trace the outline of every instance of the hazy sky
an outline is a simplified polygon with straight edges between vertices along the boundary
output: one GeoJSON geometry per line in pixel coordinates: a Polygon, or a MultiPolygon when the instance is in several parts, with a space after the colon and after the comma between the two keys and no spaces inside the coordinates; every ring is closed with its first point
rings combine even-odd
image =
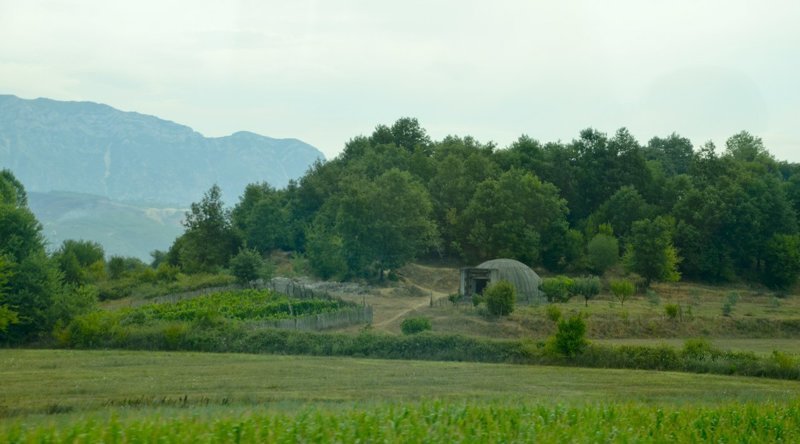
{"type": "Polygon", "coordinates": [[[723,149],[726,137],[744,129],[762,137],[776,158],[800,161],[800,4],[794,1],[457,1],[168,1],[34,1],[0,0],[0,92],[27,98],[44,97],[101,102],[125,110],[155,115],[190,126],[207,136],[222,136],[243,129],[275,137],[296,137],[319,147],[329,158],[339,153],[347,140],[403,116],[416,116],[435,140],[449,134],[470,135],[505,147],[523,133],[543,141],[570,140],[589,125],[609,133],[625,125],[644,143],[652,136],[677,132],[699,145],[710,139],[723,149]]]}

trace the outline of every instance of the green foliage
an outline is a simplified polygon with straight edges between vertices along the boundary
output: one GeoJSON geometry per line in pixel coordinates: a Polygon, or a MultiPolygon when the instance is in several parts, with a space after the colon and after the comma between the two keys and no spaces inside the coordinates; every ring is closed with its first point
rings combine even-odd
{"type": "Polygon", "coordinates": [[[483,301],[485,301],[489,313],[495,316],[505,316],[511,314],[514,310],[516,302],[516,288],[509,282],[505,280],[501,280],[493,283],[486,288],[483,293],[483,301]]]}
{"type": "Polygon", "coordinates": [[[589,264],[593,270],[601,274],[615,265],[619,259],[619,244],[616,238],[605,234],[599,233],[592,238],[587,247],[587,251],[589,264]]]}
{"type": "Polygon", "coordinates": [[[164,334],[171,350],[176,348],[179,341],[178,335],[187,333],[186,327],[174,322],[191,322],[204,329],[215,324],[214,317],[224,321],[220,326],[246,321],[250,322],[268,320],[289,319],[297,317],[338,311],[350,305],[342,301],[325,299],[294,299],[266,290],[241,290],[215,293],[170,303],[149,304],[134,308],[128,308],[112,311],[92,312],[86,315],[77,317],[57,334],[62,343],[74,346],[91,346],[102,342],[115,341],[115,335],[132,325],[149,332],[148,328],[161,326],[170,330],[164,334]]]}
{"type": "Polygon", "coordinates": [[[0,172],[0,205],[8,205],[14,207],[18,207],[22,208],[27,207],[27,195],[23,186],[9,169],[2,169],[0,172]]]}
{"type": "Polygon", "coordinates": [[[546,318],[552,322],[556,323],[562,318],[562,314],[560,309],[555,305],[547,305],[546,310],[546,318]]]}
{"type": "Polygon", "coordinates": [[[240,240],[232,227],[230,212],[224,208],[219,187],[215,184],[204,195],[200,202],[192,203],[190,211],[186,213],[186,218],[184,222],[185,232],[172,246],[168,255],[168,261],[174,265],[180,265],[183,270],[192,273],[215,270],[227,266],[230,259],[239,250],[240,240]]]}
{"type": "Polygon", "coordinates": [[[550,405],[528,401],[494,400],[487,402],[470,402],[447,400],[429,400],[422,402],[373,402],[367,407],[330,409],[320,406],[309,406],[300,413],[277,411],[273,408],[248,408],[242,413],[236,410],[212,410],[175,403],[190,410],[184,416],[165,416],[161,410],[146,411],[138,415],[85,415],[68,422],[62,421],[22,423],[0,429],[0,440],[11,442],[58,442],[61,437],[79,436],[89,442],[113,442],[123,436],[127,442],[147,442],[156,437],[163,441],[208,443],[225,442],[249,443],[270,442],[451,442],[454,437],[490,437],[493,442],[658,442],[657,436],[671,442],[795,442],[800,438],[797,402],[734,403],[721,405],[654,405],[607,402],[565,406],[559,403],[550,405]]]}
{"type": "Polygon", "coordinates": [[[558,194],[558,189],[551,184],[542,182],[531,173],[513,169],[502,174],[496,179],[489,179],[479,184],[463,216],[464,248],[468,259],[476,261],[497,257],[506,257],[516,259],[529,264],[540,261],[545,242],[550,240],[544,236],[555,232],[565,236],[567,231],[566,216],[567,212],[566,203],[558,194]]]}
{"type": "Polygon", "coordinates": [[[430,320],[424,317],[413,317],[404,319],[401,325],[401,330],[403,334],[409,335],[431,330],[432,326],[430,320]]]}
{"type": "MultiPolygon", "coordinates": [[[[324,210],[317,224],[318,230],[313,234],[318,237],[309,247],[319,246],[321,250],[334,252],[337,246],[336,238],[327,241],[319,236],[338,236],[341,240],[341,255],[345,260],[351,274],[383,278],[384,270],[398,268],[435,245],[436,227],[430,219],[431,207],[430,198],[424,187],[409,173],[391,168],[373,181],[354,179],[346,184],[347,189],[336,199],[331,201],[326,214],[324,210]],[[333,222],[328,226],[327,221],[333,222]]],[[[312,262],[321,256],[321,251],[311,248],[308,255],[312,262]]],[[[323,268],[328,272],[334,272],[337,261],[323,268]]]]}
{"type": "Polygon", "coordinates": [[[677,270],[677,266],[680,260],[671,240],[672,232],[672,223],[668,218],[658,217],[652,220],[648,219],[635,222],[632,229],[629,246],[625,256],[625,264],[629,270],[642,276],[645,280],[646,287],[654,280],[661,281],[676,281],[680,279],[680,275],[677,270]]]}
{"type": "Polygon", "coordinates": [[[558,323],[558,329],[551,341],[556,352],[566,357],[573,357],[579,355],[585,350],[588,345],[586,337],[586,324],[582,316],[578,315],[574,315],[567,319],[561,319],[558,323]]]}
{"type": "Polygon", "coordinates": [[[248,185],[238,203],[231,213],[232,224],[241,233],[246,245],[265,255],[274,249],[290,249],[290,243],[290,215],[287,201],[288,191],[277,191],[266,183],[248,185]]]}
{"type": "Polygon", "coordinates": [[[625,240],[630,233],[634,222],[648,218],[652,212],[650,207],[638,191],[632,186],[626,185],[617,190],[607,201],[603,203],[589,219],[598,223],[604,222],[612,226],[615,231],[615,235],[625,240]]]}
{"type": "Polygon", "coordinates": [[[235,282],[235,278],[227,274],[215,274],[203,273],[188,275],[179,272],[178,268],[167,263],[162,263],[156,271],[147,266],[120,279],[100,282],[96,284],[99,294],[99,300],[111,300],[134,296],[147,299],[172,294],[188,292],[207,288],[227,286],[235,282]]]}
{"type": "Polygon", "coordinates": [[[104,278],[104,251],[101,245],[95,242],[80,240],[65,240],[59,249],[54,253],[54,258],[57,262],[66,282],[71,284],[82,285],[92,282],[96,282],[104,278]]]}
{"type": "Polygon", "coordinates": [[[557,276],[550,278],[544,278],[540,284],[539,288],[545,295],[549,302],[567,302],[570,298],[572,294],[571,289],[574,283],[573,280],[565,276],[557,276]]]}
{"type": "Polygon", "coordinates": [[[570,290],[573,294],[583,296],[585,301],[585,305],[588,306],[588,301],[600,293],[601,289],[601,282],[598,276],[588,276],[590,277],[585,277],[574,279],[570,290]]]}
{"type": "Polygon", "coordinates": [[[630,298],[634,294],[635,290],[634,283],[626,279],[615,279],[610,282],[610,288],[613,295],[619,300],[621,305],[624,306],[624,302],[630,298]]]}
{"type": "Polygon", "coordinates": [[[668,319],[675,320],[679,318],[682,314],[682,310],[680,305],[672,303],[670,304],[665,304],[664,311],[668,319]]]}
{"type": "Polygon", "coordinates": [[[341,236],[335,233],[332,226],[320,216],[311,227],[307,233],[306,246],[306,251],[311,267],[318,276],[324,279],[343,279],[348,273],[348,265],[345,258],[344,243],[341,236]]]}
{"type": "Polygon", "coordinates": [[[30,255],[44,252],[44,241],[41,231],[41,227],[33,214],[28,208],[7,204],[0,204],[0,255],[7,255],[12,262],[20,262],[30,255]]]}
{"type": "Polygon", "coordinates": [[[800,235],[775,235],[769,242],[767,246],[766,261],[766,265],[762,280],[766,285],[772,288],[784,290],[793,286],[797,281],[800,270],[800,235]]]}
{"type": "Polygon", "coordinates": [[[268,278],[265,274],[265,263],[260,254],[255,250],[242,249],[238,254],[231,259],[230,264],[231,273],[237,280],[237,282],[243,285],[248,284],[260,278],[268,278]]]}
{"type": "Polygon", "coordinates": [[[687,339],[681,352],[686,357],[699,360],[711,358],[720,354],[720,352],[714,348],[712,346],[707,340],[700,338],[695,338],[691,339],[687,339]]]}
{"type": "Polygon", "coordinates": [[[729,317],[732,313],[735,306],[739,299],[739,295],[735,292],[730,292],[727,296],[722,308],[722,312],[723,316],[729,317]]]}

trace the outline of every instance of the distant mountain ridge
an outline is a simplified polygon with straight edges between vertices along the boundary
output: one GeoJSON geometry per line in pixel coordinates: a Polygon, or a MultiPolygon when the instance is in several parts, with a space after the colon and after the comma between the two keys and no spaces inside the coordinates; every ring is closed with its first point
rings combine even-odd
{"type": "Polygon", "coordinates": [[[113,200],[161,203],[182,206],[198,200],[212,184],[217,183],[222,189],[226,202],[233,205],[248,183],[266,181],[276,187],[283,187],[292,179],[300,178],[315,160],[325,158],[315,147],[296,139],[276,139],[248,132],[238,132],[226,137],[208,138],[186,126],[152,116],[118,110],[110,106],[91,102],[68,102],[45,99],[26,100],[10,95],[0,95],[0,168],[9,168],[30,192],[66,191],[104,196],[113,200]]]}

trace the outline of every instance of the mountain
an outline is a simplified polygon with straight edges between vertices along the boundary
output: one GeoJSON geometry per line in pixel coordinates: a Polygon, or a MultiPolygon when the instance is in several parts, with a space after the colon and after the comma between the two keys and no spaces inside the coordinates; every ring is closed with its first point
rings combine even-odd
{"type": "Polygon", "coordinates": [[[9,168],[30,192],[68,191],[102,196],[112,200],[171,204],[181,206],[197,201],[212,184],[218,183],[228,204],[235,203],[248,183],[266,181],[276,187],[283,187],[292,179],[301,177],[313,162],[325,157],[318,149],[297,139],[276,139],[247,132],[238,132],[227,137],[207,138],[187,126],[134,112],[124,112],[106,105],[88,102],[68,102],[45,99],[26,100],[10,95],[0,95],[0,168],[9,168]]]}
{"type": "Polygon", "coordinates": [[[186,210],[175,208],[148,206],[116,202],[104,197],[70,192],[50,192],[46,193],[30,192],[28,196],[29,206],[43,226],[43,232],[48,242],[48,249],[53,250],[58,248],[65,239],[81,239],[95,241],[103,246],[107,256],[116,255],[137,257],[147,262],[151,261],[150,252],[157,249],[166,250],[183,231],[181,223],[186,210]]]}

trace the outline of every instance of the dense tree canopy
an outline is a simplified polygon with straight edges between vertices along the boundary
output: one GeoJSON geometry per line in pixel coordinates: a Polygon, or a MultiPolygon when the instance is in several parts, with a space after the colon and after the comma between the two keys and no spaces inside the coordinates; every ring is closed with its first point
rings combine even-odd
{"type": "Polygon", "coordinates": [[[27,198],[23,187],[10,172],[3,170],[0,177],[0,342],[18,342],[34,338],[43,333],[48,333],[59,322],[66,322],[72,316],[90,309],[94,302],[95,294],[78,287],[64,285],[63,276],[55,260],[47,256],[40,225],[27,206],[27,198]]]}

